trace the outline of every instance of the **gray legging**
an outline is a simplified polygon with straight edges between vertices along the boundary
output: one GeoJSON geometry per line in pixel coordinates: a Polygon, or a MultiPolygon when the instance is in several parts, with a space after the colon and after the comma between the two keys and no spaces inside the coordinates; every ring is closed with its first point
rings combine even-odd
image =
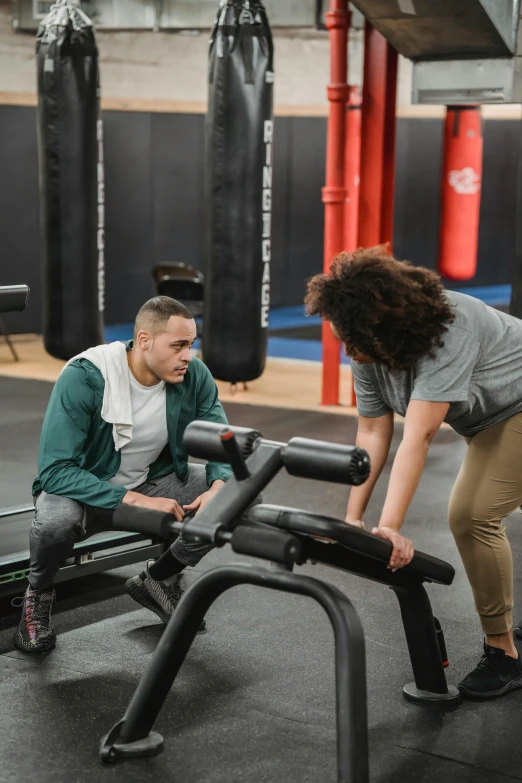
{"type": "MultiPolygon", "coordinates": [[[[42,589],[50,587],[61,564],[72,555],[74,543],[82,539],[108,528],[104,521],[108,511],[91,507],[65,497],[42,492],[37,498],[35,504],[35,516],[30,533],[30,569],[29,582],[33,589],[42,589]]],[[[190,464],[188,479],[184,483],[174,474],[140,485],[134,491],[152,497],[162,497],[174,499],[182,506],[192,503],[196,498],[207,490],[205,466],[190,464]]],[[[194,566],[212,549],[212,545],[187,542],[180,537],[171,545],[171,550],[176,559],[187,566],[194,566]]]]}

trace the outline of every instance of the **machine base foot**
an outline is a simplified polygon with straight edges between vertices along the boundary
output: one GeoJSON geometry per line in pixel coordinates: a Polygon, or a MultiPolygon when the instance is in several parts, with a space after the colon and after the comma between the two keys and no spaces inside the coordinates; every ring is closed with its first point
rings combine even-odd
{"type": "Polygon", "coordinates": [[[163,738],[158,732],[150,732],[148,736],[142,739],[129,743],[123,743],[117,742],[123,725],[123,721],[119,721],[113,728],[101,741],[100,758],[103,762],[113,764],[126,759],[135,759],[155,756],[162,752],[164,742],[163,738]]]}
{"type": "Polygon", "coordinates": [[[444,694],[436,693],[419,689],[414,682],[408,684],[403,687],[403,695],[406,700],[419,705],[439,705],[447,708],[458,706],[462,700],[461,692],[454,686],[448,686],[448,692],[444,694]]]}

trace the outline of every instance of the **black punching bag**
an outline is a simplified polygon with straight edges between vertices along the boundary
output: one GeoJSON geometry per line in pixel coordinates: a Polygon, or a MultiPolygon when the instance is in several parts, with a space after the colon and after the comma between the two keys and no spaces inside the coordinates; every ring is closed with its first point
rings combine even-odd
{"type": "Polygon", "coordinates": [[[263,5],[256,0],[221,0],[210,42],[209,79],[209,98],[206,133],[206,167],[207,249],[202,349],[204,361],[216,378],[234,383],[252,380],[262,375],[266,361],[270,288],[272,174],[273,121],[273,47],[269,25],[263,5]]]}
{"type": "Polygon", "coordinates": [[[102,143],[102,129],[99,106],[98,54],[91,21],[79,7],[68,0],[60,0],[43,20],[37,34],[36,53],[37,59],[38,97],[37,119],[42,253],[43,327],[45,349],[54,357],[66,360],[92,346],[103,343],[104,263],[104,189],[102,143]]]}

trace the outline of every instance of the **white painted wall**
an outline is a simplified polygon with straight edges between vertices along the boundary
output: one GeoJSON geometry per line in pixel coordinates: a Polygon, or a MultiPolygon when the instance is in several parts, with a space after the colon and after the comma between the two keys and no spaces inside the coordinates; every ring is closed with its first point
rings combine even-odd
{"type": "MultiPolygon", "coordinates": [[[[156,100],[204,103],[206,99],[206,79],[208,34],[186,35],[171,33],[98,31],[97,36],[101,59],[102,93],[105,98],[156,100]]],[[[329,45],[327,33],[309,30],[289,33],[279,31],[275,32],[276,67],[275,103],[279,106],[296,106],[326,108],[326,88],[329,78],[329,45]]],[[[10,3],[0,0],[0,93],[35,93],[34,35],[13,32],[10,3]]],[[[350,84],[360,84],[362,80],[362,34],[359,30],[353,37],[350,62],[350,84]]],[[[411,64],[401,62],[399,94],[399,103],[409,103],[411,64]]]]}
{"type": "MultiPolygon", "coordinates": [[[[146,109],[146,101],[163,101],[162,111],[204,111],[207,91],[207,67],[208,33],[192,35],[160,32],[120,32],[98,31],[97,38],[101,60],[102,95],[108,108],[132,108],[132,101],[143,101],[144,105],[134,107],[146,109]]],[[[274,33],[276,56],[275,104],[280,113],[327,114],[326,86],[329,80],[329,43],[327,33],[313,30],[278,31],[274,33]]],[[[33,100],[36,88],[34,55],[35,35],[13,32],[10,0],[0,0],[0,103],[24,103],[33,100]]],[[[399,61],[398,102],[398,116],[419,116],[444,117],[444,106],[411,106],[412,63],[401,57],[399,61]]],[[[362,84],[362,30],[352,33],[349,61],[349,84],[362,84]]],[[[493,106],[483,107],[483,115],[488,118],[521,117],[521,106],[493,106]]]]}

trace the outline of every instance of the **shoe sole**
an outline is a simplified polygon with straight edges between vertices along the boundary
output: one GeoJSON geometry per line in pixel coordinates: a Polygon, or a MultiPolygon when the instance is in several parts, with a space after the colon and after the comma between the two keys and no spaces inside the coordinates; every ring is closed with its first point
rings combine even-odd
{"type": "Polygon", "coordinates": [[[502,689],[486,693],[480,693],[480,694],[470,691],[466,688],[459,685],[458,687],[464,698],[471,700],[479,701],[486,700],[503,696],[511,692],[522,688],[522,674],[519,678],[506,684],[502,689]]]}
{"type": "Polygon", "coordinates": [[[49,652],[56,648],[56,638],[53,638],[50,642],[38,647],[27,642],[17,634],[14,638],[14,644],[20,651],[25,652],[31,654],[41,654],[49,652]]]}
{"type": "MultiPolygon", "coordinates": [[[[129,596],[143,607],[148,609],[157,615],[164,624],[167,625],[170,619],[170,615],[163,611],[161,607],[157,603],[150,595],[148,591],[142,586],[141,579],[138,584],[135,577],[127,580],[125,587],[129,596]]],[[[206,624],[204,620],[198,632],[198,633],[202,633],[206,632],[206,624]]]]}

